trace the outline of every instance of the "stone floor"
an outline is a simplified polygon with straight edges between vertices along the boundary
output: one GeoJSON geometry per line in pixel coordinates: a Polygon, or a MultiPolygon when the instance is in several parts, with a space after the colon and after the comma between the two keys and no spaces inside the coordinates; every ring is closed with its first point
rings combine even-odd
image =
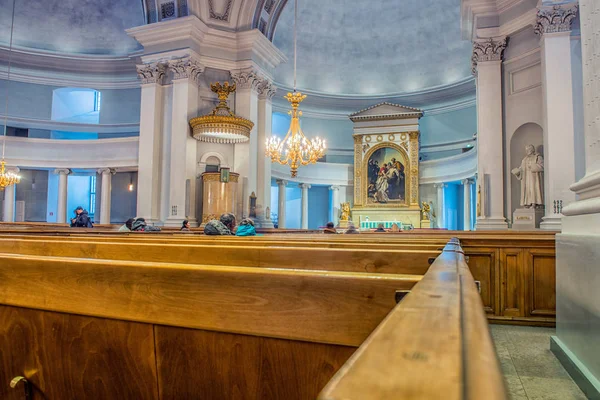
{"type": "Polygon", "coordinates": [[[551,328],[528,327],[501,325],[491,325],[491,331],[511,399],[516,400],[534,399],[553,400],[585,400],[586,397],[562,366],[558,360],[550,350],[550,336],[555,335],[555,329],[551,328]]]}

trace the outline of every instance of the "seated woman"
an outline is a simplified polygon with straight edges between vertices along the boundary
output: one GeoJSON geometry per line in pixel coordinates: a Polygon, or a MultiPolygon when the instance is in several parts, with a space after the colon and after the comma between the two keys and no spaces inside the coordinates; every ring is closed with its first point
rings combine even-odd
{"type": "Polygon", "coordinates": [[[377,229],[376,228],[375,232],[386,232],[385,227],[384,229],[384,225],[383,223],[379,223],[377,229]]]}
{"type": "Polygon", "coordinates": [[[184,220],[181,227],[180,231],[186,232],[190,232],[191,231],[190,226],[190,224],[188,220],[184,220]]]}
{"type": "Polygon", "coordinates": [[[219,220],[212,220],[206,223],[204,230],[204,235],[234,235],[233,231],[236,225],[236,220],[235,215],[229,213],[225,213],[220,216],[219,220]]]}
{"type": "Polygon", "coordinates": [[[121,226],[118,231],[121,232],[130,232],[132,229],[133,221],[134,223],[135,219],[131,218],[127,220],[124,225],[121,226]]]}
{"type": "Polygon", "coordinates": [[[355,225],[351,222],[348,223],[348,227],[347,230],[343,233],[348,234],[359,234],[360,232],[356,229],[355,225]]]}
{"type": "Polygon", "coordinates": [[[391,228],[390,231],[393,232],[400,232],[400,228],[398,224],[396,223],[394,223],[391,228]]]}
{"type": "Polygon", "coordinates": [[[255,236],[256,234],[254,223],[251,219],[247,218],[246,218],[241,221],[239,226],[238,227],[235,235],[238,236],[255,236]]]}
{"type": "Polygon", "coordinates": [[[337,234],[337,232],[335,228],[334,227],[334,223],[332,222],[328,222],[325,229],[324,229],[323,233],[328,234],[337,234]]]}

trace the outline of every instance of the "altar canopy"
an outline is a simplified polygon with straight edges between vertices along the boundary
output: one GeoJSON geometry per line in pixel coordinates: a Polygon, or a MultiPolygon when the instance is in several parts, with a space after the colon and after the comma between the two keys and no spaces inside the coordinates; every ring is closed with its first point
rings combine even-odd
{"type": "Polygon", "coordinates": [[[422,228],[419,200],[419,129],[418,122],[423,113],[418,109],[384,102],[353,114],[349,117],[354,123],[354,205],[352,212],[354,223],[359,224],[365,220],[396,221],[422,228]]]}

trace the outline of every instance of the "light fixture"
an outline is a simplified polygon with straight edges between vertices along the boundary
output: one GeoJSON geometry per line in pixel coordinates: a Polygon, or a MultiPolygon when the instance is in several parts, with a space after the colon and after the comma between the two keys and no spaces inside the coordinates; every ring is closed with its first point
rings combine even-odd
{"type": "Polygon", "coordinates": [[[289,130],[283,140],[273,136],[266,141],[266,146],[265,155],[271,158],[272,162],[290,166],[292,177],[296,177],[298,167],[317,162],[325,154],[326,146],[325,141],[318,138],[318,137],[309,141],[301,130],[299,118],[303,113],[298,110],[299,104],[308,96],[296,91],[297,76],[297,13],[298,11],[297,0],[294,1],[294,80],[293,93],[288,93],[285,97],[291,105],[292,109],[288,113],[291,117],[289,130]]]}
{"type": "Polygon", "coordinates": [[[132,174],[130,174],[130,182],[128,186],[128,189],[131,193],[134,189],[132,174]]]}
{"type": "Polygon", "coordinates": [[[194,138],[200,141],[225,144],[240,143],[248,141],[250,137],[250,132],[254,125],[252,121],[235,115],[230,109],[227,104],[227,99],[230,93],[236,92],[236,84],[230,85],[227,81],[222,84],[218,82],[211,84],[211,90],[217,94],[220,102],[210,114],[194,118],[190,120],[194,138]]]}
{"type": "Polygon", "coordinates": [[[5,152],[7,131],[8,115],[9,93],[10,74],[11,66],[12,47],[15,13],[15,4],[16,0],[13,0],[13,4],[11,28],[9,47],[9,51],[7,75],[7,84],[5,106],[5,112],[3,136],[2,153],[2,158],[0,161],[0,190],[3,190],[7,187],[20,183],[21,177],[17,174],[6,170],[5,165],[5,152]]]}

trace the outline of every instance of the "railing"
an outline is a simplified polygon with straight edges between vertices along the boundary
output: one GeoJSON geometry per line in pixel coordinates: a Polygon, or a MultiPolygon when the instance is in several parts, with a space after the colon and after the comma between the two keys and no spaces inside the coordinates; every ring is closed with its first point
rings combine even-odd
{"type": "Polygon", "coordinates": [[[488,328],[482,302],[473,278],[467,265],[458,239],[452,239],[445,247],[442,254],[437,258],[423,278],[374,331],[332,379],[319,395],[319,400],[428,399],[460,400],[475,399],[499,400],[507,398],[503,378],[488,328]]]}

